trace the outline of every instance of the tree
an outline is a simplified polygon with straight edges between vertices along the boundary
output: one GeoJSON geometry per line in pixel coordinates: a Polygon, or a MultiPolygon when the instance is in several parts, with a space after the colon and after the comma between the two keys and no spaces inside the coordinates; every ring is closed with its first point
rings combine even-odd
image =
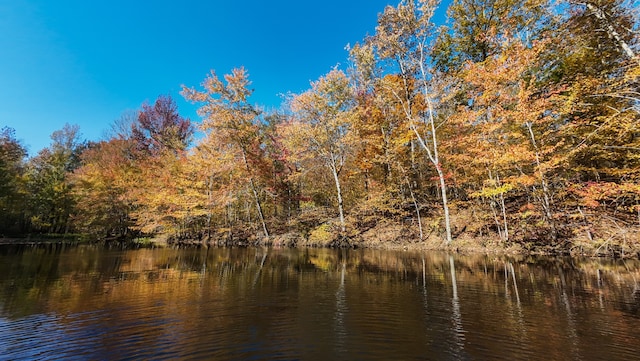
{"type": "Polygon", "coordinates": [[[192,205],[203,218],[207,239],[211,239],[211,231],[215,223],[219,232],[231,232],[234,222],[234,217],[232,210],[233,204],[237,199],[237,195],[243,186],[245,167],[238,167],[237,161],[239,157],[226,143],[225,139],[214,137],[210,137],[196,146],[189,156],[189,174],[191,181],[191,188],[198,192],[192,205]]]}
{"type": "Polygon", "coordinates": [[[137,141],[139,149],[146,151],[153,155],[157,155],[163,151],[170,150],[177,153],[186,150],[191,140],[193,133],[193,127],[189,119],[184,118],[179,115],[175,101],[169,96],[160,96],[152,106],[145,103],[138,114],[137,121],[132,126],[132,138],[137,141]]]}
{"type": "Polygon", "coordinates": [[[555,66],[550,68],[545,86],[558,89],[562,107],[557,108],[557,116],[562,122],[561,135],[566,143],[567,179],[570,192],[580,200],[578,205],[610,211],[618,217],[637,216],[640,192],[636,186],[640,180],[640,160],[638,156],[640,141],[637,130],[640,119],[638,90],[640,82],[640,65],[637,53],[638,39],[637,32],[639,20],[636,11],[621,1],[615,0],[597,1],[571,1],[569,10],[555,30],[556,34],[547,58],[556,57],[555,66]]]}
{"type": "Polygon", "coordinates": [[[309,157],[320,159],[324,165],[330,172],[335,184],[340,223],[342,232],[345,232],[344,208],[342,184],[340,178],[348,157],[353,151],[354,140],[351,125],[353,121],[353,96],[348,77],[341,71],[335,69],[311,84],[312,88],[304,93],[294,96],[290,101],[292,109],[295,115],[293,120],[287,127],[287,138],[292,150],[296,153],[298,159],[309,157]]]}
{"type": "Polygon", "coordinates": [[[52,233],[67,233],[71,228],[70,216],[73,210],[74,202],[68,177],[80,164],[80,156],[86,145],[80,138],[79,126],[66,124],[63,129],[55,131],[51,136],[52,142],[51,146],[42,150],[34,157],[30,159],[27,165],[27,183],[31,216],[31,224],[36,230],[52,233]]]}
{"type": "Polygon", "coordinates": [[[195,219],[199,216],[193,196],[196,185],[189,184],[190,167],[187,162],[187,150],[193,134],[193,127],[190,120],[181,116],[174,101],[168,96],[160,96],[153,105],[143,104],[140,111],[126,113],[112,125],[111,139],[91,145],[82,157],[82,166],[74,172],[72,179],[77,204],[74,219],[79,229],[99,237],[118,238],[129,237],[136,233],[155,234],[162,233],[169,236],[183,236],[190,233],[195,219]]]}
{"type": "Polygon", "coordinates": [[[134,223],[131,217],[134,203],[132,189],[138,185],[137,165],[133,156],[136,146],[131,139],[120,139],[114,138],[90,145],[81,155],[81,166],[73,172],[70,181],[75,202],[73,217],[74,225],[81,231],[99,238],[121,238],[129,236],[134,223]]]}
{"type": "Polygon", "coordinates": [[[537,85],[540,74],[536,70],[536,64],[539,54],[547,48],[545,42],[538,42],[529,48],[518,39],[511,38],[508,43],[504,43],[500,52],[480,62],[467,64],[456,75],[464,85],[466,102],[457,106],[455,113],[450,116],[450,124],[456,134],[444,145],[450,155],[450,162],[458,173],[457,177],[463,184],[471,197],[489,201],[498,232],[505,242],[509,237],[509,224],[507,210],[508,202],[512,202],[513,207],[525,207],[523,199],[532,197],[541,210],[540,214],[551,228],[555,229],[552,203],[553,195],[549,180],[558,166],[563,144],[559,139],[557,119],[551,113],[558,95],[551,92],[541,92],[537,85]]]}
{"type": "Polygon", "coordinates": [[[429,58],[430,54],[430,43],[434,36],[434,27],[431,21],[437,5],[436,1],[428,0],[401,1],[397,7],[388,6],[379,17],[375,35],[367,40],[376,49],[379,59],[392,62],[403,83],[402,91],[392,91],[394,99],[401,107],[412,131],[420,146],[426,153],[438,176],[446,233],[446,243],[451,243],[452,239],[445,173],[442,167],[438,145],[438,117],[436,110],[438,80],[434,71],[430,66],[429,58]]]}
{"type": "Polygon", "coordinates": [[[157,156],[147,159],[142,163],[137,171],[137,182],[131,190],[134,206],[131,216],[135,221],[135,228],[145,234],[163,234],[170,237],[183,238],[194,238],[197,220],[203,214],[198,195],[199,188],[192,175],[193,171],[186,153],[176,155],[171,152],[165,152],[157,156]]]}
{"type": "Polygon", "coordinates": [[[24,214],[24,184],[23,180],[24,168],[24,159],[27,154],[25,147],[15,137],[15,130],[5,127],[0,130],[0,232],[11,231],[13,232],[20,231],[22,220],[22,214],[24,214]]]}
{"type": "Polygon", "coordinates": [[[294,168],[289,159],[289,152],[285,145],[285,141],[282,136],[278,131],[282,124],[286,122],[287,117],[284,113],[278,112],[273,112],[264,117],[264,125],[261,131],[263,136],[262,143],[263,154],[260,158],[261,161],[259,165],[262,169],[259,173],[262,175],[262,181],[265,185],[267,194],[271,196],[273,200],[274,215],[278,218],[278,214],[288,219],[299,212],[300,196],[297,188],[290,178],[293,172],[294,168]],[[279,214],[278,208],[282,209],[279,214]]]}
{"type": "Polygon", "coordinates": [[[261,157],[261,136],[260,111],[253,105],[248,100],[252,93],[249,87],[250,83],[247,73],[244,68],[232,69],[232,73],[224,76],[224,81],[212,71],[202,84],[204,90],[200,91],[183,86],[182,95],[188,100],[202,104],[197,113],[204,118],[201,128],[207,135],[203,143],[215,142],[212,138],[224,139],[226,144],[237,149],[240,157],[239,162],[244,166],[249,182],[258,214],[265,237],[269,238],[269,233],[266,223],[261,200],[258,191],[258,185],[256,179],[257,169],[252,168],[252,163],[261,157]]]}
{"type": "Polygon", "coordinates": [[[532,41],[532,33],[537,23],[545,13],[546,0],[454,0],[448,8],[447,13],[451,23],[451,28],[442,27],[439,32],[434,51],[434,60],[438,69],[448,72],[455,72],[461,69],[466,62],[479,63],[501,52],[503,45],[507,43],[506,38],[519,37],[523,40],[532,41]]]}
{"type": "Polygon", "coordinates": [[[626,8],[621,0],[588,0],[584,1],[576,0],[570,0],[569,3],[575,6],[582,8],[572,17],[574,22],[578,23],[587,21],[599,32],[593,33],[601,44],[606,37],[610,42],[614,42],[619,51],[623,53],[628,59],[640,66],[640,58],[634,48],[637,44],[637,36],[634,32],[635,25],[632,11],[626,8]]]}
{"type": "Polygon", "coordinates": [[[413,154],[413,146],[407,148],[407,144],[413,145],[413,132],[410,128],[402,109],[398,104],[393,94],[401,93],[404,88],[401,78],[392,74],[382,76],[385,72],[376,61],[374,50],[370,43],[356,45],[350,49],[350,56],[352,61],[351,76],[355,85],[356,115],[353,128],[359,140],[358,153],[356,157],[356,165],[364,175],[367,197],[361,205],[387,215],[403,215],[404,203],[408,201],[412,203],[417,220],[420,239],[424,238],[419,202],[417,195],[418,182],[412,182],[411,178],[416,179],[416,174],[410,174],[416,169],[413,154]],[[411,164],[405,164],[410,158],[411,164]]]}

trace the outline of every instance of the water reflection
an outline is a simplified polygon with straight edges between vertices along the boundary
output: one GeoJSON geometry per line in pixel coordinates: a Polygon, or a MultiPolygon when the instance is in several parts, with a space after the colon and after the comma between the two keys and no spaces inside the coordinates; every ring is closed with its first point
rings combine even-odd
{"type": "Polygon", "coordinates": [[[454,259],[452,255],[449,255],[449,260],[452,288],[452,316],[455,345],[455,348],[453,353],[456,359],[461,359],[466,358],[464,352],[464,344],[465,340],[464,331],[462,324],[462,318],[460,309],[460,305],[458,297],[458,292],[454,259]]]}
{"type": "Polygon", "coordinates": [[[346,317],[348,313],[345,285],[346,262],[342,261],[340,269],[340,283],[336,295],[335,329],[336,347],[335,347],[337,356],[344,355],[347,350],[347,343],[348,331],[346,325],[346,317]]]}
{"type": "Polygon", "coordinates": [[[432,359],[437,360],[482,359],[564,360],[575,359],[632,359],[637,356],[640,324],[640,265],[637,261],[591,260],[521,257],[470,256],[429,253],[389,252],[372,250],[278,249],[206,249],[106,250],[94,247],[0,247],[0,353],[11,359],[32,359],[46,354],[61,358],[73,356],[91,359],[117,358],[292,359],[432,359]]]}

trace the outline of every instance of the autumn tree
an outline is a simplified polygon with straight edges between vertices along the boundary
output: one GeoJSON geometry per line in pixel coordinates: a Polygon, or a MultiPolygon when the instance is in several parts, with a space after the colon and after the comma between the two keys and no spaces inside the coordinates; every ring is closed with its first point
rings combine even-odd
{"type": "Polygon", "coordinates": [[[291,100],[291,108],[295,115],[293,121],[288,125],[287,134],[289,144],[299,159],[310,157],[319,159],[330,173],[334,182],[340,223],[342,232],[345,232],[344,207],[341,174],[354,147],[354,141],[351,126],[353,119],[353,95],[349,80],[343,71],[335,69],[311,84],[312,88],[304,93],[294,96],[291,100]]]}
{"type": "Polygon", "coordinates": [[[187,154],[176,155],[166,152],[144,163],[138,170],[137,183],[131,191],[135,206],[131,216],[135,221],[135,228],[146,234],[160,234],[179,239],[190,238],[196,238],[199,219],[203,214],[201,205],[198,201],[199,190],[187,154]]]}
{"type": "Polygon", "coordinates": [[[259,165],[261,168],[262,180],[265,185],[267,194],[271,195],[273,202],[274,217],[282,216],[287,220],[298,213],[300,197],[299,191],[294,182],[291,181],[290,176],[294,172],[294,167],[291,163],[289,157],[289,151],[286,147],[285,140],[279,132],[280,126],[287,121],[287,115],[281,112],[271,112],[264,117],[263,126],[261,131],[262,137],[262,144],[263,153],[260,159],[259,165]]]}
{"type": "Polygon", "coordinates": [[[379,79],[383,71],[377,63],[372,47],[365,44],[358,44],[349,48],[351,64],[349,76],[353,85],[355,115],[353,125],[353,130],[361,141],[356,157],[356,164],[365,175],[365,188],[369,197],[372,190],[372,182],[379,182],[387,186],[392,174],[392,144],[393,134],[397,127],[397,118],[390,114],[392,107],[384,97],[384,92],[379,89],[379,79]]]}
{"type": "Polygon", "coordinates": [[[75,201],[75,206],[73,218],[76,228],[99,239],[122,238],[130,236],[134,223],[131,217],[134,201],[132,191],[136,184],[138,169],[133,155],[136,151],[136,145],[131,139],[114,138],[91,144],[81,155],[81,166],[75,170],[70,178],[70,182],[73,186],[73,194],[75,201]]]}
{"type": "Polygon", "coordinates": [[[366,42],[362,44],[355,44],[350,50],[351,67],[350,74],[355,91],[355,113],[353,129],[359,141],[355,164],[364,176],[366,197],[361,203],[361,207],[377,211],[386,216],[400,215],[404,216],[405,202],[410,202],[414,209],[421,240],[424,236],[420,211],[419,184],[417,180],[416,167],[414,152],[414,136],[402,108],[395,99],[395,95],[404,92],[404,81],[396,74],[386,74],[382,63],[377,61],[375,52],[371,43],[366,42]]]}
{"type": "Polygon", "coordinates": [[[468,63],[456,74],[465,85],[466,104],[459,104],[450,118],[450,126],[454,134],[445,145],[458,180],[470,197],[486,201],[490,206],[497,231],[504,241],[509,239],[510,217],[506,208],[527,209],[536,204],[541,216],[552,229],[554,224],[553,193],[550,181],[560,161],[556,152],[563,147],[557,134],[558,124],[551,112],[557,98],[553,93],[541,94],[537,86],[537,75],[534,65],[539,53],[544,50],[545,44],[541,42],[530,48],[517,39],[513,39],[509,44],[503,44],[503,49],[497,54],[477,63],[468,63]]]}
{"type": "Polygon", "coordinates": [[[550,67],[546,87],[559,89],[562,103],[557,116],[563,121],[562,134],[567,146],[567,179],[583,205],[587,204],[593,208],[601,205],[603,210],[611,210],[621,215],[637,214],[640,191],[637,186],[640,179],[640,164],[638,156],[640,141],[637,130],[640,117],[638,110],[638,85],[640,81],[640,66],[637,49],[639,43],[637,34],[638,22],[637,11],[621,1],[615,0],[597,1],[571,1],[569,9],[555,29],[556,35],[546,58],[555,58],[555,66],[550,67]]]}
{"type": "Polygon", "coordinates": [[[194,130],[190,120],[181,116],[178,112],[177,106],[174,100],[169,96],[159,96],[152,106],[146,103],[142,105],[142,109],[138,112],[137,121],[132,124],[131,137],[137,142],[140,149],[148,152],[153,155],[156,155],[163,151],[170,150],[174,152],[181,152],[186,150],[191,140],[194,130]]]}
{"type": "Polygon", "coordinates": [[[247,73],[244,68],[232,69],[232,74],[225,75],[222,80],[212,71],[202,84],[203,90],[197,90],[183,86],[182,94],[188,100],[202,104],[197,113],[204,118],[200,128],[207,135],[203,143],[215,142],[212,138],[223,139],[228,147],[232,147],[236,150],[239,157],[238,161],[243,167],[246,173],[264,235],[268,238],[269,234],[266,222],[256,176],[257,170],[252,167],[252,163],[258,161],[262,152],[260,131],[261,131],[260,117],[261,112],[248,100],[253,91],[249,89],[250,83],[247,73]]]}
{"type": "Polygon", "coordinates": [[[186,197],[189,189],[183,182],[183,168],[187,162],[187,152],[194,130],[190,120],[181,116],[174,100],[168,96],[159,96],[152,106],[144,103],[131,127],[131,140],[136,146],[134,155],[135,161],[135,171],[132,177],[136,182],[128,191],[129,197],[135,203],[130,216],[135,220],[135,228],[147,234],[161,233],[172,236],[183,236],[185,227],[191,217],[190,208],[186,197]]]}
{"type": "Polygon", "coordinates": [[[186,163],[186,154],[193,132],[191,121],[181,116],[174,101],[168,96],[160,96],[153,105],[143,104],[139,111],[126,113],[114,123],[111,138],[93,145],[82,155],[82,165],[72,176],[77,207],[74,218],[78,226],[86,232],[100,237],[119,238],[130,236],[133,230],[147,234],[161,233],[175,235],[184,231],[192,216],[187,196],[191,188],[184,184],[184,167],[186,163]]]}
{"type": "Polygon", "coordinates": [[[437,175],[444,215],[446,242],[451,243],[452,239],[446,180],[439,150],[438,124],[439,120],[436,108],[438,97],[438,80],[430,62],[430,46],[435,34],[432,18],[437,6],[437,2],[426,0],[400,1],[397,7],[388,6],[379,17],[375,35],[368,39],[368,43],[375,48],[378,58],[391,64],[391,68],[397,71],[403,84],[402,91],[393,91],[393,101],[400,105],[417,142],[426,154],[437,175]]]}
{"type": "Polygon", "coordinates": [[[243,181],[244,167],[238,168],[237,161],[239,157],[226,143],[224,138],[212,137],[198,143],[189,155],[189,162],[188,173],[192,180],[191,186],[197,193],[192,205],[202,216],[205,233],[208,240],[212,239],[212,232],[215,225],[218,235],[223,236],[231,234],[235,223],[236,214],[234,210],[234,204],[237,200],[239,191],[244,187],[243,181]]]}
{"type": "Polygon", "coordinates": [[[444,26],[440,28],[433,55],[436,65],[440,70],[451,73],[460,70],[466,62],[477,63],[483,62],[492,56],[499,54],[510,37],[519,37],[528,41],[534,38],[537,22],[545,16],[546,1],[542,0],[454,0],[448,7],[447,12],[451,25],[450,27],[444,26]]]}
{"type": "Polygon", "coordinates": [[[522,202],[522,195],[532,195],[537,199],[547,224],[553,224],[552,195],[548,179],[549,150],[553,149],[552,122],[553,90],[541,91],[538,85],[545,75],[538,66],[540,53],[546,49],[544,38],[548,35],[550,14],[547,1],[481,0],[455,0],[447,10],[452,28],[442,27],[432,55],[438,68],[447,75],[449,83],[445,109],[440,109],[440,115],[446,113],[449,120],[450,137],[444,145],[449,157],[449,164],[455,172],[456,184],[463,187],[464,196],[478,199],[489,204],[497,231],[503,240],[509,239],[509,216],[507,210],[510,200],[522,202]]]}
{"type": "Polygon", "coordinates": [[[568,3],[577,8],[575,13],[571,16],[570,21],[573,26],[579,27],[584,26],[597,31],[593,40],[598,43],[603,45],[608,42],[612,43],[623,56],[637,65],[640,65],[640,58],[636,50],[637,42],[637,34],[633,32],[637,29],[637,16],[631,8],[621,0],[570,0],[568,3]]]}

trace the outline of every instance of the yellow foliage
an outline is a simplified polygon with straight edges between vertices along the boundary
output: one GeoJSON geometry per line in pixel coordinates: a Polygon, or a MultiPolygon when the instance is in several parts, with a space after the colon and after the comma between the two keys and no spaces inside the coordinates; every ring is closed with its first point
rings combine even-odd
{"type": "Polygon", "coordinates": [[[309,237],[308,239],[309,243],[313,244],[326,245],[330,243],[335,237],[335,233],[332,228],[328,223],[324,223],[314,229],[309,233],[309,237]]]}

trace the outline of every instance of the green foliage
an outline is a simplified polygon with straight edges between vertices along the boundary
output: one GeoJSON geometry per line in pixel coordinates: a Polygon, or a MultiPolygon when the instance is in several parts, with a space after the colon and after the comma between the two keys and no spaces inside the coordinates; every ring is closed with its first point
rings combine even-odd
{"type": "Polygon", "coordinates": [[[55,131],[52,135],[52,143],[50,147],[42,150],[34,157],[28,161],[26,174],[28,195],[28,213],[30,217],[31,229],[36,232],[55,233],[66,233],[71,231],[72,225],[69,219],[75,206],[75,202],[72,195],[72,187],[69,181],[69,176],[80,164],[80,155],[85,148],[85,144],[80,140],[79,127],[66,124],[62,130],[55,131]]]}
{"type": "Polygon", "coordinates": [[[26,150],[15,137],[15,133],[13,129],[5,127],[0,130],[0,233],[7,232],[15,233],[22,231],[23,221],[22,206],[24,203],[25,192],[24,175],[24,159],[26,155],[26,150]]]}

